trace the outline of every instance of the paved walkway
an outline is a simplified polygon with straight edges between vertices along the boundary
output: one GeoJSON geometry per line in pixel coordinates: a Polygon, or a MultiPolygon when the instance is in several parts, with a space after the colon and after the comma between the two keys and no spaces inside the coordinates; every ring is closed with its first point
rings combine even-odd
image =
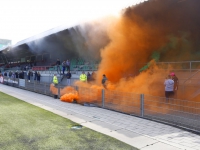
{"type": "Polygon", "coordinates": [[[0,91],[5,93],[42,108],[69,119],[86,127],[90,128],[94,130],[113,137],[137,148],[143,150],[200,150],[200,136],[190,132],[167,125],[128,115],[104,109],[95,107],[89,107],[76,104],[67,103],[63,102],[58,99],[54,99],[51,97],[24,90],[0,84],[0,91]]]}

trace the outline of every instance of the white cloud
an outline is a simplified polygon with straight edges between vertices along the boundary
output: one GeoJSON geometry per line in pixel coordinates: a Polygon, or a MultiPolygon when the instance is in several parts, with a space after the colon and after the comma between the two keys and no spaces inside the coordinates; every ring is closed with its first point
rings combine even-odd
{"type": "Polygon", "coordinates": [[[0,23],[1,21],[0,28],[0,38],[8,39],[12,40],[14,44],[19,41],[52,28],[65,24],[70,27],[78,24],[81,22],[93,19],[110,14],[116,14],[122,9],[128,6],[133,5],[140,2],[145,0],[2,0],[0,4],[0,23]]]}

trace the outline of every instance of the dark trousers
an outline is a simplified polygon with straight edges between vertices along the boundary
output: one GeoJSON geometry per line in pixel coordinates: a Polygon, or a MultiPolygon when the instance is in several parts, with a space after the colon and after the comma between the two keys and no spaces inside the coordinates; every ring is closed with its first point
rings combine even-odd
{"type": "Polygon", "coordinates": [[[165,91],[165,94],[166,100],[169,100],[169,98],[173,98],[174,94],[174,91],[165,91]]]}
{"type": "Polygon", "coordinates": [[[62,69],[63,72],[63,76],[64,74],[64,73],[66,69],[67,68],[63,66],[63,71],[62,69]]]}
{"type": "Polygon", "coordinates": [[[67,71],[70,71],[70,66],[69,65],[65,66],[67,67],[67,71]]]}
{"type": "MultiPolygon", "coordinates": [[[[54,95],[54,99],[57,99],[58,98],[58,94],[57,96],[58,92],[57,94],[54,95]]],[[[54,84],[54,87],[58,88],[57,87],[58,84],[54,84]]]]}
{"type": "Polygon", "coordinates": [[[60,73],[61,75],[61,70],[59,65],[57,65],[57,69],[58,75],[60,73]]]}

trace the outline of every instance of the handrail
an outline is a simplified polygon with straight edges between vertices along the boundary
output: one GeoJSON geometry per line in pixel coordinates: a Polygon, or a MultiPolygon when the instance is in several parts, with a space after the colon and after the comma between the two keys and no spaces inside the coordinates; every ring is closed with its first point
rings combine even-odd
{"type": "Polygon", "coordinates": [[[192,78],[193,76],[200,72],[200,70],[199,70],[193,74],[186,79],[183,83],[184,86],[185,82],[192,78]]]}

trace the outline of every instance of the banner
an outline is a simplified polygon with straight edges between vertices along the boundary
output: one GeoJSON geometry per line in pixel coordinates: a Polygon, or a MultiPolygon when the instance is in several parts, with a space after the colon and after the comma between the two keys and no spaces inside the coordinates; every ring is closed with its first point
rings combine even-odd
{"type": "Polygon", "coordinates": [[[19,79],[19,86],[21,87],[25,87],[25,79],[19,79]]]}

